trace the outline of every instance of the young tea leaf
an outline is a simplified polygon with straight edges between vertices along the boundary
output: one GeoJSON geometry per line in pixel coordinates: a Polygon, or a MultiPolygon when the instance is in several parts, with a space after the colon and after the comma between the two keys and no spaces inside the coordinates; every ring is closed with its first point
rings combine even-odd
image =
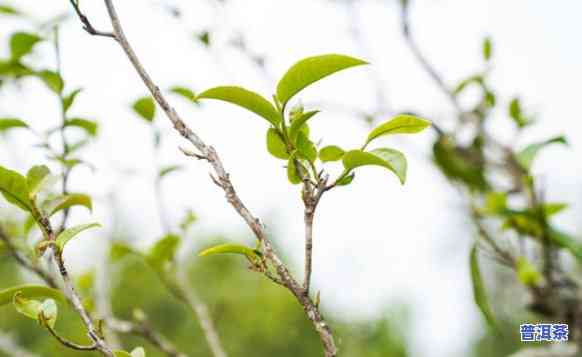
{"type": "Polygon", "coordinates": [[[168,234],[158,241],[151,247],[146,255],[146,258],[153,267],[157,269],[163,268],[166,263],[174,260],[177,251],[180,245],[181,241],[180,237],[174,234],[168,234]]]}
{"type": "Polygon", "coordinates": [[[11,203],[26,211],[31,211],[32,203],[29,198],[27,182],[26,178],[18,173],[0,166],[0,191],[6,200],[11,203]]]}
{"type": "Polygon", "coordinates": [[[139,99],[135,101],[132,107],[135,112],[145,120],[149,122],[152,122],[155,116],[156,108],[153,98],[147,96],[139,99]]]}
{"type": "Polygon", "coordinates": [[[113,352],[115,357],[134,357],[131,354],[125,351],[121,350],[117,350],[113,352]]]}
{"type": "Polygon", "coordinates": [[[382,124],[371,131],[367,139],[366,144],[379,137],[387,135],[398,134],[410,134],[417,133],[422,131],[432,124],[428,121],[412,115],[406,115],[398,115],[392,119],[382,124]]]}
{"type": "Polygon", "coordinates": [[[294,185],[298,184],[302,182],[302,180],[298,172],[296,165],[296,159],[295,155],[292,155],[289,159],[287,165],[287,176],[290,183],[294,185]]]}
{"type": "Polygon", "coordinates": [[[159,176],[160,179],[172,173],[182,170],[183,167],[179,165],[169,165],[171,166],[167,166],[160,169],[159,176]]]}
{"type": "Polygon", "coordinates": [[[495,328],[496,325],[491,308],[490,308],[486,292],[479,265],[478,256],[477,246],[475,245],[472,249],[470,255],[470,266],[471,278],[473,286],[473,290],[474,300],[484,317],[487,322],[491,327],[495,328]]]}
{"type": "Polygon", "coordinates": [[[66,303],[66,299],[63,293],[59,290],[47,287],[42,285],[27,284],[23,285],[17,286],[3,290],[0,290],[0,306],[2,306],[11,303],[15,294],[20,293],[22,297],[30,299],[43,298],[49,298],[54,299],[62,303],[66,303]]]}
{"type": "Polygon", "coordinates": [[[231,86],[223,86],[209,89],[203,92],[197,96],[197,99],[211,99],[223,101],[239,106],[252,112],[260,116],[270,122],[273,126],[277,127],[281,120],[279,113],[271,103],[263,97],[256,93],[241,87],[231,86]]]}
{"type": "Polygon", "coordinates": [[[62,251],[67,243],[74,238],[80,233],[88,229],[97,227],[101,227],[101,225],[97,223],[91,223],[89,224],[85,224],[72,227],[65,230],[58,235],[56,239],[56,243],[60,251],[62,251]]]}
{"type": "Polygon", "coordinates": [[[195,93],[191,89],[181,86],[175,86],[171,88],[170,89],[170,93],[171,92],[182,97],[190,102],[195,103],[197,103],[195,93]]]}
{"type": "Polygon", "coordinates": [[[43,165],[38,166],[34,166],[29,170],[27,174],[27,178],[28,194],[30,199],[34,199],[39,191],[48,186],[49,181],[51,181],[51,173],[47,166],[43,165]]]}
{"type": "Polygon", "coordinates": [[[303,132],[299,132],[297,139],[297,144],[296,142],[297,149],[301,156],[311,162],[315,161],[317,157],[317,149],[315,145],[303,132]]]}
{"type": "Polygon", "coordinates": [[[64,86],[64,82],[61,76],[57,73],[53,71],[49,70],[45,70],[35,73],[45,84],[48,88],[57,94],[60,94],[63,90],[64,86]]]}
{"type": "Polygon", "coordinates": [[[345,151],[339,147],[334,145],[330,145],[330,146],[323,147],[319,152],[319,157],[322,162],[331,162],[341,160],[345,153],[345,151]]]}
{"type": "Polygon", "coordinates": [[[384,167],[396,174],[402,184],[404,184],[406,179],[407,163],[405,156],[400,152],[396,150],[388,148],[382,148],[380,149],[376,149],[368,152],[360,150],[353,150],[346,153],[343,157],[343,163],[346,170],[352,170],[358,167],[363,166],[371,165],[384,167]]]}
{"type": "Polygon", "coordinates": [[[308,112],[302,113],[295,118],[291,123],[289,130],[289,137],[292,143],[296,143],[298,135],[306,125],[307,121],[311,119],[315,115],[320,111],[310,111],[308,112]]]}
{"type": "Polygon", "coordinates": [[[23,121],[19,119],[13,118],[0,118],[0,133],[16,128],[29,128],[28,124],[23,121]]]}
{"type": "Polygon", "coordinates": [[[65,113],[70,109],[74,102],[77,96],[82,90],[81,88],[75,90],[63,98],[63,106],[65,113]]]}
{"type": "Polygon", "coordinates": [[[94,121],[81,118],[71,118],[73,119],[68,119],[65,123],[65,127],[76,127],[81,129],[85,131],[88,135],[93,136],[93,137],[97,135],[98,127],[98,123],[94,121]]]}
{"type": "Polygon", "coordinates": [[[287,151],[287,146],[278,130],[273,128],[269,128],[267,132],[266,139],[266,143],[268,152],[273,156],[277,158],[286,160],[290,157],[287,151]]]}
{"type": "Polygon", "coordinates": [[[77,193],[72,193],[70,194],[58,196],[46,202],[43,208],[49,217],[63,210],[68,209],[74,206],[81,206],[85,207],[90,211],[92,211],[92,201],[91,197],[85,194],[77,193]]]}
{"type": "Polygon", "coordinates": [[[294,96],[303,89],[312,84],[334,73],[351,67],[368,64],[368,63],[362,60],[344,55],[334,54],[328,54],[306,58],[293,65],[284,75],[278,83],[276,92],[277,98],[283,106],[294,96]]]}
{"type": "Polygon", "coordinates": [[[542,142],[531,144],[516,154],[516,160],[524,170],[529,171],[534,160],[540,150],[549,145],[558,143],[566,145],[568,144],[564,136],[559,136],[542,142]]]}
{"type": "Polygon", "coordinates": [[[203,251],[198,254],[200,256],[208,256],[220,254],[236,254],[243,255],[252,260],[256,260],[259,257],[260,253],[253,249],[243,245],[235,244],[222,244],[207,249],[203,251]]]}
{"type": "Polygon", "coordinates": [[[541,275],[538,271],[525,257],[518,257],[516,265],[518,279],[526,286],[537,286],[542,279],[541,275]]]}
{"type": "Polygon", "coordinates": [[[484,61],[488,61],[491,59],[492,55],[493,46],[492,41],[490,37],[486,37],[483,41],[482,49],[483,53],[483,58],[486,60],[484,61]]]}
{"type": "Polygon", "coordinates": [[[22,297],[20,292],[17,292],[13,297],[13,304],[16,310],[21,314],[31,319],[36,320],[38,319],[39,314],[42,310],[42,303],[36,300],[32,300],[22,297]]]}
{"type": "Polygon", "coordinates": [[[14,60],[18,60],[24,56],[30,53],[36,44],[42,41],[40,37],[35,34],[28,33],[22,32],[17,32],[12,35],[10,39],[10,43],[11,57],[14,60]]]}

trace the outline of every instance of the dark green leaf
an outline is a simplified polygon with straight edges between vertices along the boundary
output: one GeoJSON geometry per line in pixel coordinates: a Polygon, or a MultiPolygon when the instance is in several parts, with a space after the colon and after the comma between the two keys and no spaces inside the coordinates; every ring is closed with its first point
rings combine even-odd
{"type": "Polygon", "coordinates": [[[365,61],[344,55],[334,54],[328,54],[306,58],[298,62],[291,67],[280,80],[277,86],[277,97],[283,106],[296,94],[306,87],[334,73],[352,67],[367,64],[365,61]]]}
{"type": "Polygon", "coordinates": [[[0,133],[6,131],[10,129],[19,128],[28,128],[28,124],[27,124],[23,121],[19,119],[13,118],[0,118],[0,133]]]}
{"type": "Polygon", "coordinates": [[[146,96],[148,97],[143,97],[135,101],[132,107],[136,113],[148,122],[152,122],[154,118],[156,109],[155,103],[152,97],[146,96]]]}
{"type": "Polygon", "coordinates": [[[470,267],[471,277],[473,289],[474,300],[484,317],[487,322],[491,327],[496,328],[496,324],[493,315],[492,311],[488,302],[487,294],[486,292],[479,265],[478,256],[477,246],[474,246],[471,251],[470,258],[470,267]]]}
{"type": "Polygon", "coordinates": [[[88,229],[97,227],[101,227],[101,225],[97,223],[91,223],[89,224],[78,225],[67,229],[62,232],[57,236],[56,241],[58,248],[62,251],[65,246],[70,240],[74,238],[80,233],[88,229]]]}
{"type": "Polygon", "coordinates": [[[17,32],[12,35],[10,39],[11,56],[13,60],[17,60],[26,55],[29,54],[37,43],[43,41],[40,37],[35,34],[28,33],[22,32],[17,32]]]}
{"type": "Polygon", "coordinates": [[[207,256],[221,254],[237,254],[246,256],[249,259],[255,261],[260,255],[260,253],[254,249],[248,247],[243,245],[235,244],[222,244],[206,249],[198,254],[201,256],[207,256]]]}
{"type": "Polygon", "coordinates": [[[196,99],[211,99],[223,101],[231,103],[246,109],[264,118],[276,127],[278,126],[281,120],[280,115],[272,104],[267,100],[258,94],[241,87],[231,86],[222,86],[209,89],[198,95],[196,99]]]}
{"type": "Polygon", "coordinates": [[[341,160],[345,153],[345,151],[339,147],[334,145],[330,145],[330,146],[323,147],[319,152],[319,157],[322,162],[331,162],[341,160]]]}
{"type": "Polygon", "coordinates": [[[97,135],[98,127],[98,123],[95,121],[85,119],[81,118],[71,118],[73,119],[68,119],[65,124],[66,127],[76,127],[81,129],[85,131],[91,136],[95,136],[97,135]]]}
{"type": "Polygon", "coordinates": [[[196,37],[204,46],[209,47],[210,45],[210,34],[208,31],[204,31],[196,35],[196,37]]]}
{"type": "Polygon", "coordinates": [[[43,165],[38,166],[34,166],[28,171],[27,176],[28,195],[30,199],[36,198],[37,193],[47,186],[48,183],[51,179],[51,173],[47,166],[43,165]]]}
{"type": "Polygon", "coordinates": [[[58,94],[60,94],[64,87],[64,82],[60,75],[53,71],[48,70],[44,70],[36,73],[36,75],[46,84],[49,89],[58,94]]]}
{"type": "Polygon", "coordinates": [[[376,149],[368,152],[360,150],[353,150],[346,153],[343,157],[343,163],[346,170],[352,170],[358,167],[370,165],[381,166],[386,168],[396,174],[402,184],[406,181],[407,162],[405,156],[400,152],[396,150],[387,148],[382,148],[380,149],[376,149]]]}
{"type": "Polygon", "coordinates": [[[512,119],[517,125],[520,129],[526,126],[532,122],[531,120],[526,117],[522,110],[520,100],[519,98],[515,98],[510,102],[509,107],[509,114],[512,119]]]}
{"type": "Polygon", "coordinates": [[[0,290],[0,306],[8,304],[12,302],[14,295],[20,292],[22,297],[31,299],[38,298],[50,298],[66,304],[66,299],[63,293],[59,290],[40,285],[27,284],[9,288],[4,290],[0,290]]]}
{"type": "Polygon", "coordinates": [[[18,173],[0,166],[0,190],[5,199],[9,202],[19,207],[24,210],[29,211],[31,210],[32,204],[28,196],[28,188],[26,178],[18,173]]]}
{"type": "Polygon", "coordinates": [[[289,158],[289,155],[287,151],[287,146],[284,141],[282,136],[277,129],[271,128],[267,131],[266,139],[266,143],[268,152],[275,157],[281,159],[285,160],[289,158]]]}
{"type": "Polygon", "coordinates": [[[92,201],[91,197],[85,194],[77,193],[72,193],[70,194],[62,195],[52,199],[46,203],[44,208],[49,217],[57,213],[62,210],[68,209],[74,206],[81,206],[85,207],[90,211],[92,211],[92,201]]]}
{"type": "Polygon", "coordinates": [[[531,144],[516,154],[516,160],[524,170],[528,171],[531,167],[532,163],[537,155],[541,149],[551,144],[555,144],[557,143],[567,145],[567,142],[564,136],[560,136],[542,142],[531,144]]]}
{"type": "Polygon", "coordinates": [[[428,121],[412,115],[399,115],[380,125],[371,131],[367,139],[366,144],[379,137],[394,134],[408,134],[417,133],[422,131],[432,124],[428,121]]]}
{"type": "Polygon", "coordinates": [[[302,113],[295,118],[291,123],[289,130],[289,137],[291,142],[295,143],[298,135],[306,125],[307,121],[311,119],[315,114],[319,113],[319,111],[310,111],[308,112],[302,113]]]}
{"type": "Polygon", "coordinates": [[[317,157],[317,149],[315,145],[303,132],[299,132],[297,139],[297,144],[296,142],[297,149],[301,156],[311,162],[315,161],[317,157]]]}

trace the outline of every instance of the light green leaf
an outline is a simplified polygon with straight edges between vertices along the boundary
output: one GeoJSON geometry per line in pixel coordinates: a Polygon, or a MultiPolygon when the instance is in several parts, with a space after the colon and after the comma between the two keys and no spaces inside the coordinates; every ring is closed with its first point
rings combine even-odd
{"type": "Polygon", "coordinates": [[[521,103],[519,98],[515,98],[510,101],[508,112],[511,118],[516,123],[519,128],[523,128],[532,122],[532,120],[528,119],[523,112],[521,107],[521,103]]]}
{"type": "Polygon", "coordinates": [[[474,84],[475,84],[482,87],[484,86],[484,79],[482,75],[481,74],[477,74],[469,77],[465,79],[458,83],[454,90],[454,94],[457,95],[464,91],[469,85],[474,84]]]}
{"type": "Polygon", "coordinates": [[[273,156],[277,158],[286,160],[290,157],[287,151],[287,146],[284,141],[282,136],[277,129],[269,128],[267,132],[266,139],[266,143],[268,152],[273,156]]]}
{"type": "Polygon", "coordinates": [[[491,309],[488,300],[486,292],[479,265],[478,256],[477,246],[475,245],[472,249],[470,255],[470,267],[471,277],[473,289],[474,300],[484,317],[487,322],[491,327],[496,328],[495,320],[491,309]]]}
{"type": "Polygon", "coordinates": [[[10,39],[11,58],[14,60],[17,60],[26,55],[30,53],[36,44],[42,41],[40,37],[35,34],[28,33],[22,32],[17,32],[12,35],[10,39]]]}
{"type": "Polygon", "coordinates": [[[283,106],[295,95],[303,89],[312,84],[334,73],[352,67],[367,64],[365,61],[344,55],[334,54],[328,54],[326,55],[316,56],[303,59],[295,64],[286,72],[277,85],[277,97],[283,106]]]}
{"type": "Polygon", "coordinates": [[[146,357],[146,355],[145,351],[143,347],[138,347],[133,350],[132,351],[130,354],[132,357],[146,357]]]}
{"type": "Polygon", "coordinates": [[[198,218],[198,217],[190,208],[186,213],[180,224],[180,228],[184,231],[185,231],[189,228],[195,223],[197,222],[198,218]]]}
{"type": "Polygon", "coordinates": [[[486,196],[485,201],[485,206],[479,211],[483,214],[488,215],[495,215],[504,213],[507,209],[507,194],[503,192],[489,192],[486,196]]]}
{"type": "Polygon", "coordinates": [[[207,256],[221,254],[236,254],[243,255],[252,260],[256,260],[261,254],[256,250],[243,245],[235,244],[222,244],[206,249],[199,253],[199,256],[207,256]]]}
{"type": "Polygon", "coordinates": [[[53,299],[47,299],[41,304],[38,318],[39,322],[47,323],[52,329],[55,326],[58,314],[58,309],[57,305],[53,299]]]}
{"type": "Polygon", "coordinates": [[[179,165],[169,165],[171,166],[162,167],[164,168],[160,169],[159,176],[160,179],[166,176],[171,173],[175,172],[180,171],[183,167],[179,165]]]}
{"type": "Polygon", "coordinates": [[[29,128],[28,124],[23,121],[19,119],[13,118],[0,118],[0,133],[6,131],[10,129],[19,128],[29,128]]]}
{"type": "Polygon", "coordinates": [[[4,5],[0,5],[0,14],[5,15],[17,15],[21,14],[21,12],[14,8],[10,6],[4,5]]]}
{"type": "Polygon", "coordinates": [[[41,310],[42,303],[36,300],[32,300],[22,297],[20,292],[17,292],[13,297],[13,304],[16,310],[21,314],[29,318],[34,320],[38,320],[39,313],[43,310],[41,310]]]}
{"type": "Polygon", "coordinates": [[[296,118],[292,121],[289,130],[289,137],[291,142],[295,143],[298,135],[306,125],[307,121],[311,119],[315,115],[320,112],[316,110],[317,111],[311,111],[302,113],[296,118]]]}
{"type": "Polygon", "coordinates": [[[66,303],[66,299],[63,293],[59,290],[40,285],[28,284],[24,285],[17,286],[3,290],[0,290],[0,306],[2,306],[11,303],[15,294],[20,293],[22,297],[30,299],[41,298],[49,298],[54,299],[62,303],[66,303]]]}
{"type": "Polygon", "coordinates": [[[314,162],[317,157],[317,149],[315,145],[303,132],[299,132],[297,138],[297,142],[296,144],[298,152],[300,153],[302,157],[310,161],[310,162],[314,162]]]}
{"type": "Polygon", "coordinates": [[[396,174],[402,184],[406,181],[407,163],[405,156],[400,152],[396,150],[387,148],[382,148],[380,149],[376,149],[368,152],[360,150],[353,150],[346,153],[343,157],[343,161],[344,167],[349,171],[361,166],[372,165],[385,167],[396,174]]]}
{"type": "Polygon", "coordinates": [[[36,74],[46,85],[50,89],[55,93],[60,94],[64,87],[64,82],[60,75],[54,71],[48,70],[44,70],[36,73],[36,74]]]}
{"type": "Polygon", "coordinates": [[[44,165],[40,165],[38,166],[34,166],[28,171],[27,176],[28,195],[31,200],[35,198],[38,192],[49,187],[51,183],[55,181],[48,167],[44,165]]]}
{"type": "Polygon", "coordinates": [[[303,181],[302,180],[298,172],[296,165],[296,160],[295,155],[292,155],[289,159],[287,165],[287,175],[288,179],[291,183],[295,185],[300,183],[303,181]]]}
{"type": "Polygon", "coordinates": [[[193,103],[197,103],[195,92],[190,89],[182,86],[175,86],[169,89],[171,90],[169,91],[180,96],[193,103]]]}
{"type": "Polygon", "coordinates": [[[155,103],[152,97],[147,96],[139,99],[135,101],[132,107],[135,112],[144,119],[149,122],[152,122],[155,116],[156,108],[155,103]]]}
{"type": "Polygon", "coordinates": [[[65,113],[68,111],[73,104],[77,96],[82,90],[81,88],[75,90],[68,95],[63,98],[63,106],[65,113]]]}
{"type": "Polygon", "coordinates": [[[398,134],[410,134],[417,133],[422,131],[432,124],[428,121],[412,115],[406,115],[398,115],[392,119],[380,125],[371,131],[367,139],[366,144],[379,137],[387,135],[398,134]]]}
{"type": "Polygon", "coordinates": [[[543,205],[544,213],[547,217],[554,215],[561,212],[567,208],[568,208],[568,204],[564,203],[547,203],[543,205]]]}
{"type": "Polygon", "coordinates": [[[258,94],[241,87],[231,86],[222,86],[209,89],[198,95],[196,99],[213,99],[228,102],[234,104],[250,111],[264,118],[276,127],[278,126],[281,121],[280,115],[273,105],[267,100],[258,94]]]}
{"type": "Polygon", "coordinates": [[[336,185],[341,186],[346,186],[352,183],[355,177],[355,173],[352,172],[352,173],[340,179],[336,182],[336,185]]]}
{"type": "Polygon", "coordinates": [[[181,238],[177,235],[173,234],[168,234],[158,241],[151,247],[146,255],[146,258],[148,261],[154,268],[159,269],[164,268],[166,263],[174,261],[175,256],[181,242],[181,238]]]}
{"type": "Polygon", "coordinates": [[[111,244],[110,253],[110,257],[113,262],[118,261],[124,258],[129,255],[141,255],[141,253],[140,253],[131,247],[127,244],[126,243],[117,241],[118,242],[114,242],[111,244]]]}
{"type": "Polygon", "coordinates": [[[529,171],[533,162],[540,150],[549,145],[558,143],[566,145],[568,144],[564,136],[559,136],[542,142],[531,144],[526,147],[522,150],[516,154],[516,160],[524,170],[529,171]]]}
{"type": "Polygon", "coordinates": [[[0,166],[0,191],[6,200],[11,203],[26,211],[30,211],[32,206],[31,202],[28,195],[28,187],[26,178],[18,173],[0,166]]]}
{"type": "Polygon", "coordinates": [[[62,210],[68,209],[74,206],[81,206],[85,207],[90,211],[92,211],[92,201],[91,197],[85,194],[77,193],[72,193],[70,194],[62,195],[54,198],[49,201],[47,201],[44,207],[45,211],[49,217],[52,216],[62,210]]]}
{"type": "Polygon", "coordinates": [[[131,354],[125,351],[120,350],[116,350],[115,352],[114,350],[114,356],[117,357],[134,357],[131,354]]]}
{"type": "Polygon", "coordinates": [[[489,61],[490,60],[492,56],[492,52],[493,46],[492,41],[490,37],[486,37],[483,42],[482,51],[483,49],[483,58],[487,61],[489,61]]]}
{"type": "Polygon", "coordinates": [[[91,136],[95,136],[97,135],[98,127],[98,123],[95,121],[85,119],[81,118],[71,118],[66,121],[65,126],[66,127],[76,127],[81,129],[91,136]]]}
{"type": "Polygon", "coordinates": [[[518,279],[526,286],[535,286],[539,284],[542,279],[542,277],[538,270],[525,257],[520,257],[517,259],[516,266],[518,279]]]}
{"type": "Polygon", "coordinates": [[[549,236],[551,240],[559,246],[567,250],[577,259],[579,263],[582,263],[582,242],[578,239],[566,233],[561,231],[554,228],[550,228],[549,236]]]}
{"type": "Polygon", "coordinates": [[[341,160],[345,153],[345,151],[339,147],[334,145],[330,145],[322,148],[319,152],[319,157],[322,162],[331,162],[341,160]]]}
{"type": "Polygon", "coordinates": [[[67,243],[74,238],[80,233],[88,229],[97,227],[101,227],[101,225],[97,223],[91,223],[87,224],[79,225],[66,229],[57,236],[56,241],[58,248],[62,251],[67,243]]]}

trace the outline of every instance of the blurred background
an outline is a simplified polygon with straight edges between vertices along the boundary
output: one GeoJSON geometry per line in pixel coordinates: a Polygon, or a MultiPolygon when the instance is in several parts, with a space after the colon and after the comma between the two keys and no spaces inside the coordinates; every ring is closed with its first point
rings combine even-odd
{"type": "MultiPolygon", "coordinates": [[[[62,72],[68,90],[83,87],[73,110],[76,115],[99,121],[99,135],[82,155],[93,167],[80,166],[70,177],[71,191],[92,194],[94,211],[72,210],[71,222],[100,221],[104,227],[71,244],[64,257],[89,296],[93,288],[111,295],[111,308],[116,316],[130,318],[136,305],[148,315],[152,324],[191,357],[209,355],[198,324],[164,288],[153,271],[133,255],[108,264],[110,241],[121,241],[143,251],[164,234],[163,221],[176,228],[190,209],[198,219],[185,236],[179,254],[195,290],[208,305],[227,351],[233,356],[320,356],[319,340],[292,295],[247,269],[239,257],[198,258],[196,252],[218,240],[254,245],[254,237],[209,178],[207,164],[183,157],[177,146],[188,146],[172,129],[160,111],[151,125],[135,115],[130,105],[147,92],[115,41],[86,35],[66,1],[0,1],[21,10],[27,17],[0,16],[0,57],[9,56],[8,36],[15,31],[37,31],[40,25],[59,17],[62,72]],[[161,201],[157,200],[155,183],[160,166],[179,165],[183,168],[163,179],[161,201]],[[152,143],[157,131],[162,141],[158,150],[152,143]]],[[[430,161],[433,131],[418,135],[383,139],[406,154],[409,160],[408,182],[401,187],[396,178],[374,169],[363,169],[349,189],[336,190],[322,200],[315,223],[314,286],[321,294],[321,307],[337,334],[338,345],[344,356],[432,357],[505,356],[521,347],[517,338],[499,339],[489,333],[473,301],[468,256],[476,232],[466,216],[464,200],[430,161]]],[[[116,2],[130,42],[161,89],[179,85],[199,92],[212,86],[238,84],[270,97],[278,79],[291,64],[304,57],[326,53],[343,53],[368,60],[372,65],[340,73],[302,92],[301,101],[306,108],[323,110],[311,128],[315,139],[348,147],[361,143],[373,123],[388,119],[394,113],[413,111],[447,128],[453,126],[454,109],[413,56],[401,33],[400,1],[348,0],[245,1],[235,0],[116,2]]],[[[570,203],[570,209],[556,218],[559,226],[581,236],[582,125],[576,109],[582,80],[582,49],[578,44],[582,26],[577,17],[582,11],[582,3],[571,1],[558,4],[540,0],[415,0],[409,14],[417,42],[429,60],[451,86],[482,67],[481,42],[489,35],[495,45],[489,80],[499,97],[521,96],[538,123],[519,139],[524,143],[564,133],[570,146],[547,148],[535,163],[534,172],[542,177],[551,200],[570,203]]],[[[288,184],[284,168],[264,150],[264,122],[233,106],[211,101],[197,105],[174,95],[172,102],[191,127],[219,152],[243,201],[264,223],[295,273],[302,272],[302,208],[299,189],[288,184]]],[[[59,124],[59,105],[41,82],[32,78],[0,87],[0,117],[21,117],[39,132],[59,124]]],[[[0,308],[0,332],[38,356],[75,356],[83,354],[63,349],[32,321],[19,317],[10,306],[0,308]]],[[[12,131],[0,137],[0,164],[22,172],[32,165],[46,163],[46,153],[33,147],[38,138],[28,131],[12,131]]],[[[512,278],[492,268],[485,274],[505,329],[517,333],[525,298],[508,288],[512,278]]],[[[33,279],[3,255],[0,261],[0,289],[33,279]]],[[[26,61],[39,68],[55,68],[57,57],[49,41],[39,44],[26,61]]],[[[488,125],[493,135],[510,143],[514,138],[505,110],[499,108],[488,125]]],[[[82,8],[99,30],[111,28],[102,1],[83,1],[82,8]]],[[[75,314],[65,312],[58,327],[73,339],[84,340],[75,314]]],[[[138,338],[123,338],[126,346],[144,345],[150,356],[162,356],[138,338]]],[[[20,217],[4,204],[0,211],[3,217],[20,217]]],[[[464,100],[472,102],[471,92],[464,100]]]]}

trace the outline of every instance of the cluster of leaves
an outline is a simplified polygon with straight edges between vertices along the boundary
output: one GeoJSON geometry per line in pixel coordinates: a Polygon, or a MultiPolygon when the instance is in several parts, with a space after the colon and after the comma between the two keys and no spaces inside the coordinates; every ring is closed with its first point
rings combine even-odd
{"type": "MultiPolygon", "coordinates": [[[[475,222],[479,228],[481,238],[472,250],[470,259],[475,301],[490,324],[495,325],[492,310],[489,304],[478,261],[478,247],[489,250],[491,254],[514,269],[518,280],[527,287],[535,289],[550,287],[546,277],[540,271],[540,263],[533,260],[524,250],[516,258],[502,249],[493,237],[484,237],[487,232],[485,222],[496,225],[499,229],[501,240],[508,240],[514,237],[531,242],[539,249],[566,249],[582,263],[582,244],[575,238],[561,231],[550,222],[551,217],[568,207],[563,203],[545,202],[532,170],[535,159],[544,148],[552,144],[568,144],[563,136],[553,137],[518,148],[500,143],[486,130],[494,109],[500,104],[487,80],[491,64],[493,46],[490,38],[483,41],[483,56],[486,68],[480,73],[474,74],[459,83],[451,94],[456,102],[471,85],[480,91],[480,100],[471,110],[459,112],[458,127],[454,132],[440,133],[433,147],[434,162],[449,179],[464,189],[472,203],[475,222]],[[474,133],[467,146],[460,143],[468,141],[461,133],[474,133]],[[510,231],[513,235],[501,234],[510,231]]],[[[509,101],[506,108],[507,117],[514,123],[517,138],[535,122],[531,116],[523,110],[520,99],[516,97],[509,101]]],[[[507,246],[506,242],[502,242],[501,246],[507,246]]]]}

